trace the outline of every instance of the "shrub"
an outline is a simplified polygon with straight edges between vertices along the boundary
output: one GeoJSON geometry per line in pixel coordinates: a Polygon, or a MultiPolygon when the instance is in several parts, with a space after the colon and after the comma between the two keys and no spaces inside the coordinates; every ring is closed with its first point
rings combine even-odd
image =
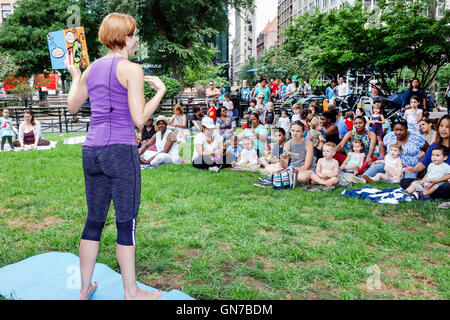
{"type": "MultiPolygon", "coordinates": [[[[181,85],[179,81],[175,79],[167,77],[168,76],[160,76],[161,81],[166,85],[167,91],[164,97],[166,99],[168,99],[176,97],[179,93],[181,89],[181,85]]],[[[147,82],[144,85],[144,90],[145,98],[147,101],[153,98],[156,93],[156,91],[149,86],[147,82]]]]}

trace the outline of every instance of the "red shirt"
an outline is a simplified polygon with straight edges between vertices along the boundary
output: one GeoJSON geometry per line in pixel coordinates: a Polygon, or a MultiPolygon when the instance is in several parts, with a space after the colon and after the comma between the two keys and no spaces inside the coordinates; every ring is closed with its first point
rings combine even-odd
{"type": "Polygon", "coordinates": [[[344,121],[348,130],[351,131],[353,130],[353,120],[349,119],[345,119],[345,121],[344,121]]]}
{"type": "Polygon", "coordinates": [[[215,122],[217,120],[217,116],[216,115],[217,109],[214,107],[210,107],[207,111],[207,113],[208,117],[212,118],[215,122]]]}
{"type": "Polygon", "coordinates": [[[273,96],[274,95],[276,94],[278,89],[278,86],[277,81],[276,83],[275,81],[271,83],[270,86],[273,96]]]}

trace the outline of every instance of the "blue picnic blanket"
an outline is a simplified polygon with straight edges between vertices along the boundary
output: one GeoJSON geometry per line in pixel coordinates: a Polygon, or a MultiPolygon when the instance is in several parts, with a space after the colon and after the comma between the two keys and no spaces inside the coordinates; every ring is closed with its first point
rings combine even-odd
{"type": "MultiPolygon", "coordinates": [[[[14,264],[8,265],[0,269],[0,295],[7,299],[22,300],[74,300],[78,299],[81,283],[79,263],[79,257],[69,253],[50,252],[31,257],[14,264]]],[[[92,282],[98,282],[98,288],[91,297],[92,300],[123,300],[124,297],[122,279],[121,275],[104,264],[97,263],[94,270],[92,282]]],[[[162,297],[157,300],[194,300],[193,298],[176,289],[169,292],[162,291],[162,297]]],[[[158,290],[138,282],[138,287],[147,291],[156,291],[158,290]]]]}
{"type": "Polygon", "coordinates": [[[345,196],[353,197],[361,199],[365,199],[370,200],[374,202],[386,204],[399,204],[400,202],[407,201],[409,202],[413,200],[409,195],[404,189],[400,188],[390,188],[381,190],[367,186],[362,189],[354,190],[344,190],[341,194],[345,196]]]}

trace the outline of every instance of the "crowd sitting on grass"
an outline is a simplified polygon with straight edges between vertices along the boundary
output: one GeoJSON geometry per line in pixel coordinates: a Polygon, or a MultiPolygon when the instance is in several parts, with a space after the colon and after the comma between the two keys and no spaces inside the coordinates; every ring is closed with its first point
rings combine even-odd
{"type": "MultiPolygon", "coordinates": [[[[393,122],[392,130],[386,130],[382,105],[377,103],[374,107],[374,112],[370,118],[365,116],[363,110],[358,110],[354,113],[346,115],[347,120],[340,117],[334,105],[330,104],[327,111],[317,115],[315,106],[304,108],[299,104],[293,106],[294,113],[290,119],[286,111],[282,109],[280,117],[276,116],[270,101],[260,108],[255,100],[250,100],[249,109],[243,114],[246,120],[240,133],[236,133],[238,127],[234,118],[230,118],[226,106],[220,108],[215,119],[207,113],[204,117],[200,108],[194,109],[195,114],[193,127],[194,143],[192,162],[194,167],[217,172],[224,168],[238,168],[261,172],[269,177],[260,180],[261,184],[270,185],[270,174],[293,166],[298,171],[297,180],[298,184],[309,184],[322,185],[328,188],[336,186],[340,179],[353,183],[367,183],[381,181],[398,184],[409,192],[414,188],[413,194],[417,197],[450,198],[450,171],[446,173],[446,167],[449,163],[448,154],[450,131],[450,115],[443,116],[436,124],[430,118],[420,118],[412,127],[408,117],[398,118],[393,122]],[[445,173],[440,176],[427,174],[427,169],[436,157],[432,152],[435,148],[442,154],[440,158],[444,164],[438,172],[445,173]],[[346,133],[341,136],[339,125],[340,120],[346,127],[346,133]],[[419,183],[423,188],[417,187],[417,181],[426,175],[426,179],[419,183]]],[[[158,138],[154,138],[141,148],[141,154],[148,154],[141,163],[175,163],[161,161],[154,153],[150,159],[148,149],[155,144],[158,138]]],[[[170,153],[169,149],[177,142],[174,136],[168,139],[160,138],[159,148],[155,150],[161,154],[170,153]]],[[[417,99],[414,95],[411,99],[411,110],[414,110],[417,99]]],[[[163,120],[156,125],[165,131],[167,127],[163,120]]],[[[261,93],[260,101],[266,97],[261,93]]]]}

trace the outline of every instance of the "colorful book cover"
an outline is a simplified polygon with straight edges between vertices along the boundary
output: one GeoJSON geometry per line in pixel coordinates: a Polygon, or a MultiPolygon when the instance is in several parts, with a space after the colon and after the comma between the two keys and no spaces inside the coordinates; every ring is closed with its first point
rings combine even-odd
{"type": "Polygon", "coordinates": [[[76,67],[87,68],[89,65],[89,60],[84,29],[84,27],[78,27],[76,28],[56,31],[48,33],[48,46],[52,65],[52,69],[66,69],[64,62],[68,56],[70,61],[73,57],[74,64],[76,67]]]}

